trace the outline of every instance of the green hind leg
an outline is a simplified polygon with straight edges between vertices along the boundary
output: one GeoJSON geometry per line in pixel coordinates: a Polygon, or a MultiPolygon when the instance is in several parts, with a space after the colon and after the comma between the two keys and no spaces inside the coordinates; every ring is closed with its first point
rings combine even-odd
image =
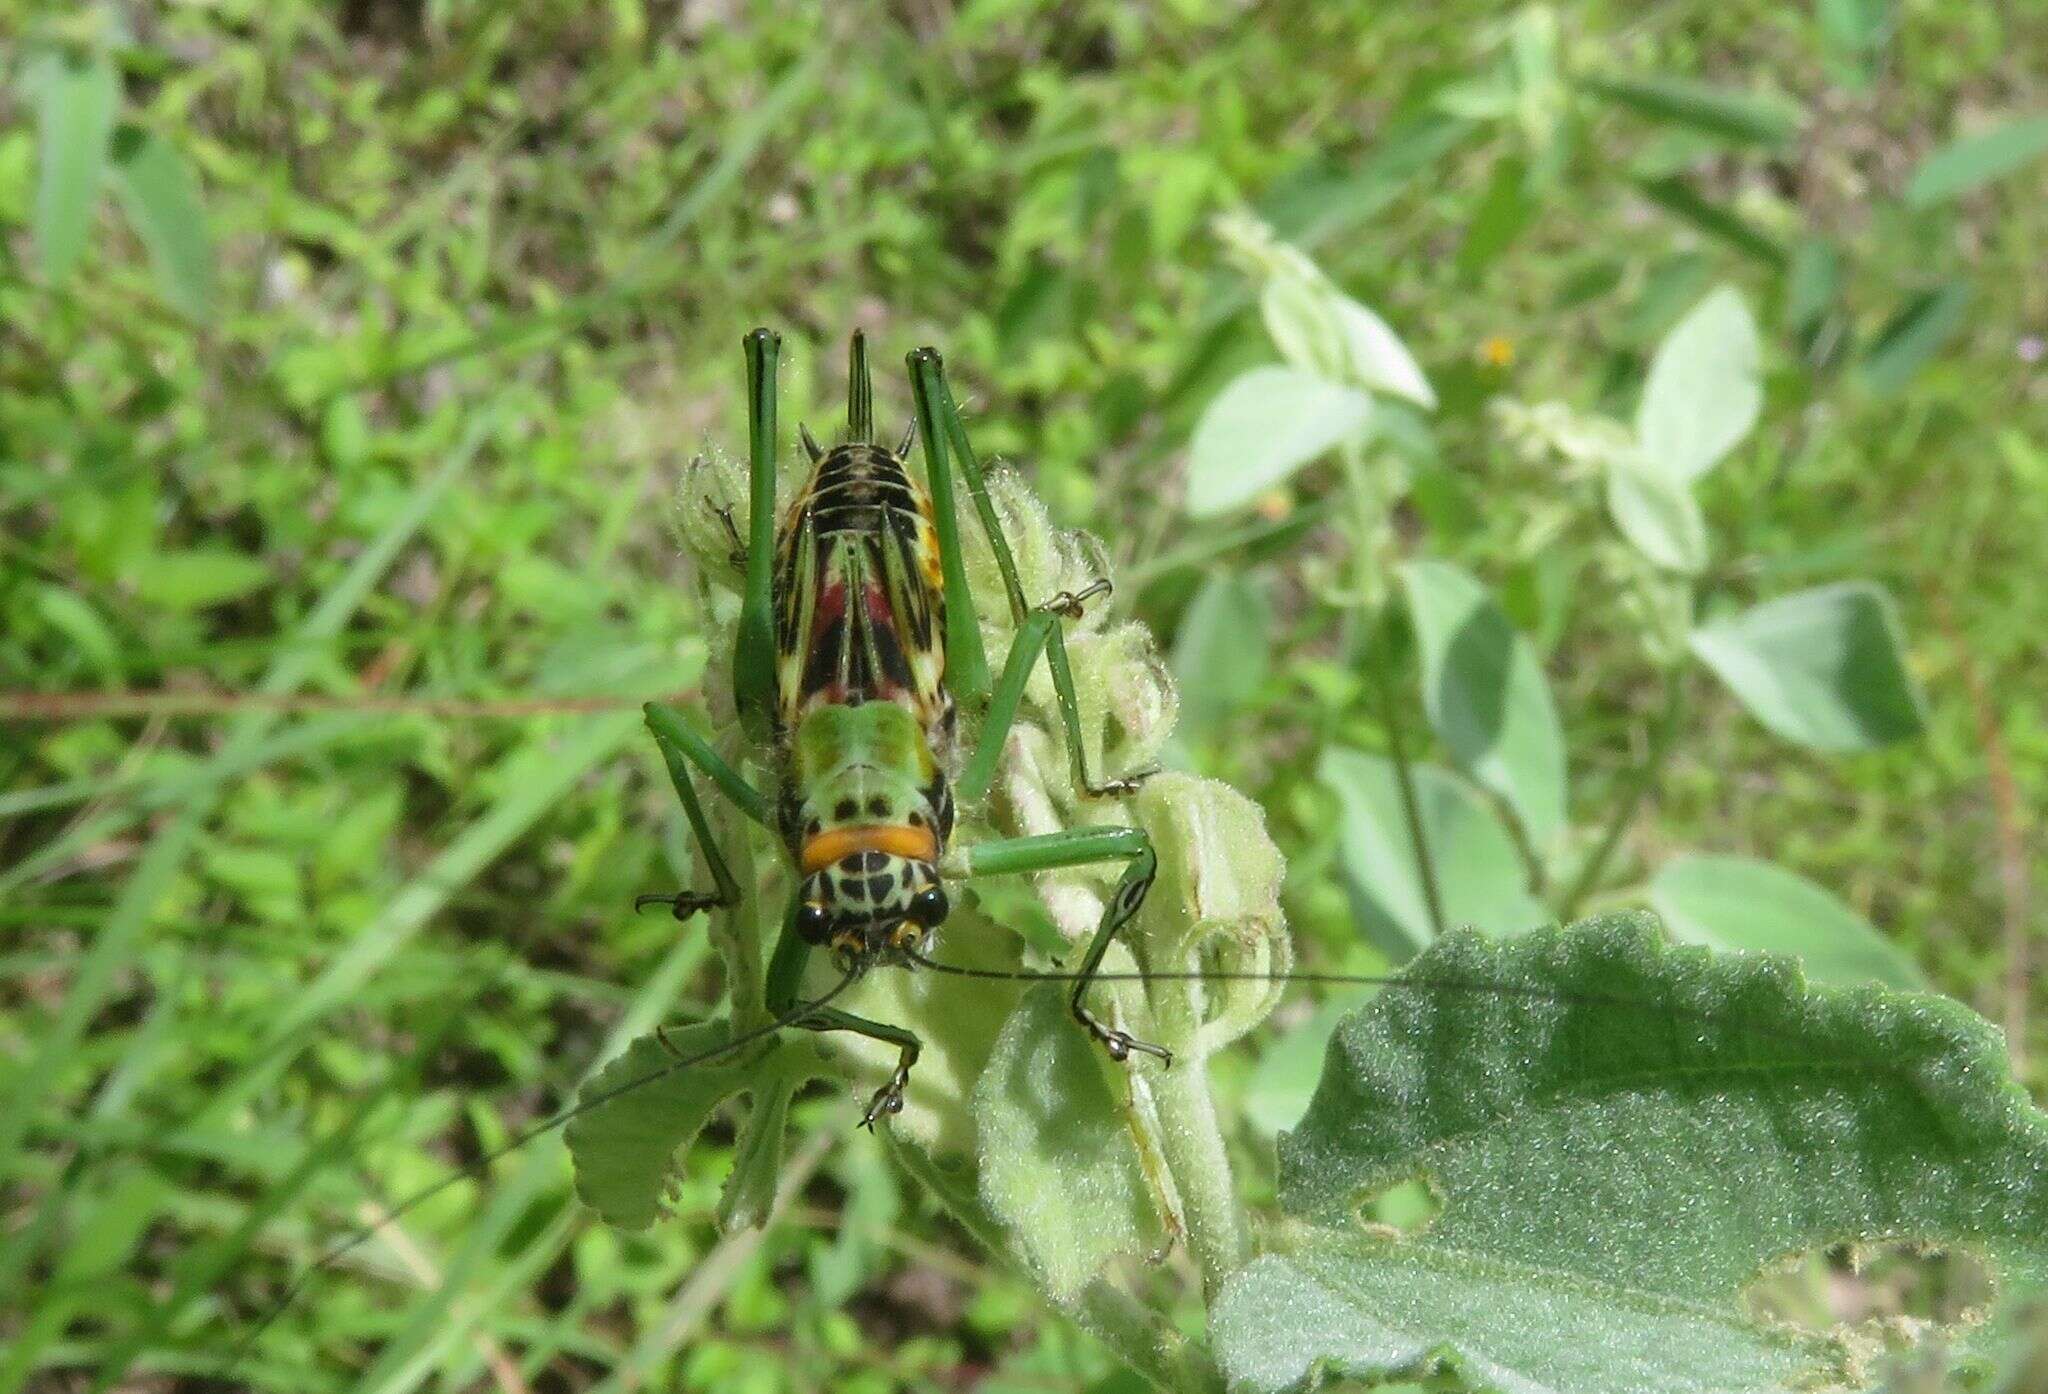
{"type": "Polygon", "coordinates": [[[1017,628],[1003,670],[983,702],[970,702],[966,687],[956,684],[956,694],[971,709],[979,705],[984,713],[976,747],[955,787],[964,804],[984,797],[1023,693],[1041,650],[1051,670],[1074,786],[1087,797],[1116,797],[1132,792],[1151,770],[1098,782],[1089,773],[1081,733],[1079,706],[1060,620],[1081,618],[1083,603],[1110,590],[1110,583],[1102,578],[1078,592],[1062,592],[1037,607],[1027,606],[1014,560],[980,466],[943,373],[943,362],[935,349],[921,348],[908,355],[921,435],[925,442],[948,607],[948,678],[953,677],[953,620],[956,610],[965,610],[977,657],[981,651],[961,557],[957,513],[947,458],[949,446],[994,553],[1017,628]],[[960,574],[956,602],[955,571],[960,574]]]}
{"type": "MultiPolygon", "coordinates": [[[[871,1098],[860,1124],[871,1130],[877,1121],[901,1111],[904,1091],[922,1048],[918,1037],[906,1030],[829,1007],[821,1008],[794,1024],[813,1032],[849,1031],[898,1047],[898,1063],[887,1082],[871,1098]]],[[[803,973],[813,946],[797,933],[793,913],[786,920],[767,971],[766,992],[768,1010],[780,1016],[798,1003],[803,973]]]]}
{"type": "Polygon", "coordinates": [[[755,790],[672,708],[650,701],[643,708],[648,725],[663,756],[672,783],[713,880],[714,890],[643,895],[635,898],[636,911],[650,904],[668,904],[679,921],[703,910],[737,905],[741,891],[712,833],[688,769],[694,763],[748,818],[767,827],[769,819],[769,802],[755,790]]]}
{"type": "Polygon", "coordinates": [[[1037,871],[1118,860],[1127,864],[1085,952],[1070,997],[1070,1008],[1077,1022],[1119,1062],[1134,1051],[1154,1056],[1170,1067],[1173,1057],[1167,1049],[1106,1025],[1089,1010],[1085,1000],[1107,951],[1119,931],[1136,916],[1157,874],[1157,857],[1148,835],[1142,829],[1126,827],[1084,827],[1047,835],[1001,840],[962,849],[949,860],[948,874],[964,878],[1037,871]]]}

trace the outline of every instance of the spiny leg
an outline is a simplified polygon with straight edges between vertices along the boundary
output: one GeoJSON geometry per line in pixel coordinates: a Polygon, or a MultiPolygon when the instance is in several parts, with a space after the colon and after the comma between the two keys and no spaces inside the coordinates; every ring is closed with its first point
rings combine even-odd
{"type": "Polygon", "coordinates": [[[968,847],[955,854],[950,873],[964,878],[1044,870],[1116,860],[1127,863],[1084,954],[1070,997],[1070,1010],[1083,1028],[1121,1062],[1133,1051],[1154,1055],[1170,1068],[1173,1059],[1169,1050],[1102,1023],[1087,1007],[1085,997],[1117,932],[1138,913],[1157,873],[1157,857],[1149,837],[1142,829],[1126,827],[1084,827],[1047,835],[1001,840],[968,847]]]}
{"type": "MultiPolygon", "coordinates": [[[[872,1096],[860,1124],[871,1130],[878,1119],[900,1112],[911,1069],[921,1054],[921,1041],[910,1031],[832,1008],[821,1008],[793,1025],[816,1032],[846,1030],[898,1047],[898,1063],[887,1082],[872,1096]]],[[[768,1010],[778,1015],[791,1009],[800,999],[801,980],[813,945],[798,933],[792,904],[766,973],[766,999],[768,1010]]]]}
{"type": "MultiPolygon", "coordinates": [[[[636,913],[652,904],[667,904],[679,922],[702,910],[729,908],[739,903],[742,894],[711,830],[688,769],[695,762],[748,817],[764,822],[768,805],[672,708],[649,702],[643,708],[647,723],[661,752],[672,783],[714,883],[714,890],[641,895],[634,899],[636,913]]],[[[656,1026],[656,1038],[673,1057],[682,1058],[662,1027],[656,1026]]]]}
{"type": "Polygon", "coordinates": [[[1063,619],[1078,617],[1085,601],[1110,589],[1107,580],[1098,580],[1079,592],[1062,592],[1029,612],[1014,636],[1003,670],[990,699],[973,750],[954,785],[960,803],[973,805],[986,795],[1032,671],[1041,651],[1045,652],[1052,674],[1073,785],[1085,796],[1096,798],[1127,795],[1154,771],[1148,769],[1097,783],[1088,770],[1076,697],[1062,627],[1063,619]]]}
{"type": "Polygon", "coordinates": [[[749,411],[749,487],[750,509],[742,607],[734,638],[733,679],[736,708],[749,735],[760,743],[769,739],[776,664],[772,590],[775,526],[776,463],[775,458],[776,402],[775,370],[780,348],[780,337],[766,328],[756,328],[744,340],[748,377],[749,411]]]}
{"type": "MultiPolygon", "coordinates": [[[[996,559],[1017,628],[1002,674],[990,692],[978,746],[957,788],[965,803],[980,799],[993,779],[993,768],[1040,650],[1045,651],[1052,675],[1075,787],[1089,798],[1130,794],[1151,770],[1097,783],[1088,773],[1080,732],[1079,706],[1059,618],[1079,619],[1085,601],[1110,590],[1107,579],[1099,579],[1079,592],[1063,592],[1034,609],[1025,603],[1017,569],[980,465],[944,376],[942,359],[935,349],[921,348],[909,356],[920,429],[927,442],[928,462],[935,471],[945,470],[945,448],[932,452],[931,441],[940,434],[951,448],[996,559]]],[[[957,516],[949,480],[942,489],[935,479],[932,491],[942,558],[959,547],[957,516]]],[[[948,568],[949,678],[951,665],[952,572],[948,568]]]]}

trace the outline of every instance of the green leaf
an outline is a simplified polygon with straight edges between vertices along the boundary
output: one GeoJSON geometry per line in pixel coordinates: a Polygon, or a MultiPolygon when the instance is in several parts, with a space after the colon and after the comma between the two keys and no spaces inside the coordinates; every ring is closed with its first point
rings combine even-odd
{"type": "Polygon", "coordinates": [[[1558,717],[1540,661],[1483,585],[1460,569],[1442,562],[1417,562],[1403,568],[1402,578],[1421,653],[1424,703],[1432,725],[1462,769],[1512,807],[1535,846],[1546,847],[1564,823],[1567,764],[1558,717]]]}
{"type": "Polygon", "coordinates": [[[2048,114],[2014,120],[1991,130],[1955,139],[1922,162],[1913,175],[1904,194],[1908,205],[1922,209],[1936,206],[1993,180],[2016,171],[2048,152],[2048,114]]]}
{"type": "Polygon", "coordinates": [[[1897,621],[1889,597],[1872,582],[1847,582],[1806,590],[1766,602],[1733,618],[1694,630],[1690,642],[1693,653],[1708,665],[1765,726],[1786,739],[1826,751],[1863,750],[1919,734],[1923,724],[1922,699],[1905,665],[1897,621]]]}
{"type": "Polygon", "coordinates": [[[1865,351],[1861,371],[1864,382],[1874,392],[1887,395],[1900,389],[1962,328],[1973,293],[1968,283],[1954,281],[1915,296],[1890,319],[1865,351]]]}
{"type": "Polygon", "coordinates": [[[113,173],[130,220],[149,253],[161,293],[167,301],[194,322],[209,319],[213,308],[214,270],[212,246],[198,185],[182,156],[166,141],[142,129],[123,128],[112,141],[113,173]]]}
{"type": "Polygon", "coordinates": [[[1243,708],[1265,679],[1269,665],[1272,613],[1263,588],[1254,578],[1230,572],[1213,574],[1195,595],[1177,629],[1170,664],[1180,692],[1179,722],[1181,729],[1199,738],[1243,708]]]}
{"type": "Polygon", "coordinates": [[[1826,889],[1785,868],[1746,857],[1686,855],[1665,862],[1651,882],[1649,902],[1677,938],[1724,949],[1764,949],[1795,954],[1813,981],[1831,984],[1872,983],[1911,990],[1924,990],[1927,983],[1910,959],[1861,916],[1826,889]]]}
{"type": "MultiPolygon", "coordinates": [[[[1342,819],[1339,835],[1343,864],[1367,928],[1392,952],[1410,953],[1430,943],[1432,932],[1422,881],[1392,762],[1352,750],[1333,748],[1324,751],[1317,777],[1339,797],[1342,819]]],[[[1551,922],[1551,914],[1528,891],[1526,872],[1510,836],[1484,801],[1454,776],[1430,766],[1412,767],[1423,829],[1431,854],[1448,927],[1474,926],[1490,934],[1514,934],[1551,922]]]]}
{"type": "MultiPolygon", "coordinates": [[[[677,1154],[692,1143],[721,1103],[737,1094],[771,1087],[781,1074],[791,1073],[799,1049],[774,1038],[736,1051],[732,1056],[684,1068],[655,1035],[642,1036],[588,1081],[578,1103],[589,1110],[568,1123],[564,1136],[573,1161],[577,1195],[611,1225],[642,1229],[656,1218],[674,1173],[677,1154]]],[[[730,1038],[729,1024],[719,1021],[671,1029],[666,1033],[679,1056],[687,1057],[716,1048],[730,1038]]]]}
{"type": "Polygon", "coordinates": [[[1737,143],[1779,145],[1790,139],[1797,131],[1805,115],[1797,105],[1779,97],[1733,91],[1681,79],[1667,78],[1634,79],[1592,77],[1581,79],[1580,86],[1593,95],[1661,122],[1684,126],[1710,136],[1737,143]]]}
{"type": "Polygon", "coordinates": [[[271,569],[262,559],[224,546],[206,546],[151,554],[135,568],[133,577],[138,595],[145,601],[176,610],[193,610],[219,604],[249,592],[271,580],[271,569]]]}
{"type": "Polygon", "coordinates": [[[1688,485],[1642,463],[1632,452],[1611,457],[1606,464],[1606,499],[1609,512],[1620,531],[1636,550],[1658,567],[1690,576],[1704,569],[1710,557],[1710,544],[1703,517],[1688,485]]]}
{"type": "Polygon", "coordinates": [[[1186,507],[1193,516],[1211,516],[1248,503],[1345,439],[1359,436],[1372,416],[1370,396],[1294,368],[1269,366],[1251,369],[1229,383],[1207,409],[1197,426],[1190,453],[1186,507]]]}
{"type": "Polygon", "coordinates": [[[1104,1068],[1107,1057],[1086,1034],[1075,1029],[1063,986],[1042,984],[1027,991],[1004,1026],[988,1064],[973,1091],[973,1110],[979,1126],[980,1194],[988,1209],[1008,1225],[1027,1262],[1056,1300],[1070,1301],[1114,1256],[1157,1250],[1164,1236],[1124,1116],[1127,1104],[1113,1095],[1104,1068]]]}
{"type": "Polygon", "coordinates": [[[33,221],[34,244],[46,279],[54,284],[67,276],[82,257],[106,165],[108,151],[121,96],[119,81],[111,62],[103,55],[50,52],[34,60],[25,75],[25,86],[34,93],[38,134],[39,167],[33,221]]]}
{"type": "Polygon", "coordinates": [[[1893,27],[1894,0],[1817,0],[1816,11],[1825,52],[1838,78],[1860,86],[1868,81],[1874,56],[1881,51],[1893,27]]]}
{"type": "MultiPolygon", "coordinates": [[[[1810,1333],[1751,1316],[1743,1288],[1790,1254],[1843,1241],[1890,1239],[1963,1248],[1982,1258],[2010,1295],[2048,1282],[2048,1120],[2014,1083],[1998,1033],[1958,1003],[1873,989],[1809,989],[1789,959],[1660,947],[1646,917],[1624,916],[1494,944],[1469,933],[1447,938],[1337,1031],[1317,1093],[1299,1127],[1280,1139],[1280,1204],[1312,1222],[1284,1251],[1258,1258],[1230,1278],[1211,1314],[1220,1364],[1240,1394],[1312,1388],[1325,1373],[1375,1380],[1453,1368],[1476,1387],[1527,1394],[1634,1394],[1645,1389],[1733,1394],[1869,1384],[1878,1372],[1865,1356],[1874,1334],[1810,1333]],[[1423,1177],[1442,1207],[1421,1233],[1369,1232],[1351,1220],[1365,1199],[1423,1177]]],[[[1974,1358],[1978,1330],[1955,1332],[1963,1356],[1974,1358]]]]}
{"type": "Polygon", "coordinates": [[[1753,428],[1761,409],[1760,348],[1756,325],[1739,291],[1725,284],[1708,293],[1662,340],[1652,359],[1634,424],[1645,464],[1688,485],[1706,473],[1753,428]]]}

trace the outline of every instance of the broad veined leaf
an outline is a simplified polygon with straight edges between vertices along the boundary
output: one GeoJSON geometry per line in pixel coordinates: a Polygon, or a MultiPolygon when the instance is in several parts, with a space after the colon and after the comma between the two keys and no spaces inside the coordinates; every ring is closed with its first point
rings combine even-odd
{"type": "MultiPolygon", "coordinates": [[[[1281,1205],[1311,1223],[1283,1250],[1258,1258],[1232,1276],[1211,1314],[1219,1358],[1235,1392],[1305,1391],[1327,1373],[1382,1380],[1451,1367],[1480,1387],[1523,1394],[1636,1394],[1645,1389],[1744,1394],[1870,1385],[1881,1365],[1839,1333],[1810,1333],[1751,1316],[1743,1289],[1788,1254],[1857,1239],[1905,1240],[1964,1249],[1981,1258],[2010,1298],[2048,1283],[2048,1120],[2013,1082],[1998,1033],[1961,1005],[1928,995],[1808,987],[1790,959],[1662,947],[1647,916],[1622,916],[1493,944],[1472,933],[1447,937],[1336,1031],[1316,1095],[1298,1128],[1280,1139],[1281,1205]],[[1441,1207],[1419,1234],[1371,1232],[1351,1219],[1373,1194],[1421,1178],[1441,1207]]],[[[1957,1333],[1956,1358],[1967,1363],[1992,1344],[1981,1327],[1957,1333]]]]}
{"type": "MultiPolygon", "coordinates": [[[[1430,943],[1433,933],[1425,893],[1393,763],[1379,757],[1339,747],[1325,751],[1318,770],[1320,780],[1338,795],[1341,811],[1340,846],[1344,866],[1367,928],[1390,953],[1409,954],[1430,943]]],[[[1511,837],[1482,798],[1454,776],[1431,766],[1412,767],[1421,818],[1448,927],[1474,926],[1492,935],[1516,934],[1551,922],[1549,911],[1529,893],[1526,873],[1511,837]]]]}
{"type": "MultiPolygon", "coordinates": [[[[674,1176],[677,1155],[691,1144],[720,1105],[737,1094],[754,1093],[778,1120],[785,1112],[790,1086],[818,1070],[820,1057],[806,1044],[773,1037],[703,1064],[683,1065],[679,1060],[713,1049],[731,1038],[727,1022],[719,1021],[668,1030],[673,1056],[654,1035],[640,1037],[585,1085],[578,1102],[589,1110],[567,1124],[565,1138],[574,1163],[578,1196],[610,1224],[641,1229],[654,1221],[674,1176]]],[[[758,1199],[758,1167],[745,1166],[748,1152],[758,1156],[766,1145],[755,1128],[733,1176],[744,1196],[730,1208],[743,1211],[758,1199]]]]}
{"type": "Polygon", "coordinates": [[[980,1194],[989,1211],[1007,1224],[1031,1267],[1055,1298],[1069,1301],[1116,1254],[1144,1254],[1159,1248],[1165,1235],[1125,1117],[1127,1105],[1112,1094],[1105,1070],[1106,1055],[1073,1021],[1063,985],[1041,984],[1027,991],[1005,1025],[973,1094],[981,1161],[980,1194]]]}
{"type": "Polygon", "coordinates": [[[2014,120],[1993,129],[1954,140],[1924,161],[1916,170],[1906,190],[1907,203],[1920,208],[1934,206],[2019,169],[2048,152],[2048,114],[2014,120]]]}
{"type": "Polygon", "coordinates": [[[1766,727],[1785,738],[1822,750],[1862,750],[1917,735],[1923,725],[1922,698],[1905,665],[1897,621],[1889,597],[1873,583],[1847,582],[1807,590],[1767,601],[1739,615],[1695,630],[1689,645],[1766,727]]]}
{"type": "Polygon", "coordinates": [[[1911,990],[1925,989],[1926,982],[1911,960],[1861,916],[1826,889],[1785,868],[1746,857],[1686,855],[1665,862],[1651,882],[1649,902],[1677,938],[1720,948],[1767,950],[1797,955],[1812,981],[1830,984],[1874,983],[1911,990]]]}
{"type": "Polygon", "coordinates": [[[1705,296],[1662,340],[1652,360],[1634,424],[1645,465],[1689,484],[1711,469],[1755,424],[1761,407],[1760,346],[1755,323],[1739,291],[1722,285],[1705,296]]]}
{"type": "Polygon", "coordinates": [[[1562,734],[1548,683],[1536,654],[1482,584],[1456,567],[1441,562],[1417,562],[1403,568],[1402,578],[1422,657],[1423,698],[1432,725],[1462,768],[1513,808],[1534,845],[1545,847],[1565,822],[1566,768],[1562,734]]]}
{"type": "Polygon", "coordinates": [[[1665,78],[1593,78],[1581,79],[1580,87],[1596,96],[1659,121],[1685,126],[1699,132],[1734,142],[1777,145],[1794,136],[1804,117],[1800,108],[1784,98],[1725,89],[1681,79],[1665,78]]]}
{"type": "Polygon", "coordinates": [[[1691,575],[1704,569],[1710,557],[1710,543],[1702,514],[1688,484],[1646,464],[1631,451],[1612,455],[1606,462],[1605,479],[1607,508],[1618,529],[1634,548],[1653,564],[1665,570],[1691,575]]]}
{"type": "Polygon", "coordinates": [[[196,179],[178,151],[160,137],[139,129],[122,129],[112,143],[112,167],[127,214],[150,255],[161,293],[168,302],[194,321],[208,320],[213,307],[214,269],[211,241],[196,179]]]}
{"type": "Polygon", "coordinates": [[[38,133],[38,171],[33,221],[34,243],[45,277],[53,283],[66,276],[82,256],[102,182],[120,98],[119,79],[106,56],[51,52],[35,59],[24,76],[24,87],[34,95],[38,133]]]}
{"type": "Polygon", "coordinates": [[[1366,393],[1294,368],[1269,366],[1251,369],[1229,383],[1203,413],[1192,442],[1188,474],[1187,510],[1197,516],[1211,516],[1247,503],[1343,441],[1361,435],[1371,418],[1371,399],[1366,393]]]}

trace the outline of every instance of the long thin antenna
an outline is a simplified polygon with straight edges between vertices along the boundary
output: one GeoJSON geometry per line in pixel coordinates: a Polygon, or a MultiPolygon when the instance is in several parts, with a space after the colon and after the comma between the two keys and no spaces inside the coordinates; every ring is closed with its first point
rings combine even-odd
{"type": "Polygon", "coordinates": [[[262,1333],[289,1309],[313,1278],[421,1204],[473,1175],[485,1172],[499,1160],[581,1116],[677,1072],[709,1062],[794,1025],[831,1002],[860,976],[864,966],[856,964],[830,989],[814,999],[800,1003],[773,1020],[699,1054],[677,1060],[587,1098],[516,1134],[512,1139],[410,1195],[374,1223],[359,1227],[302,1271],[262,1320],[248,1332],[229,1358],[229,1367],[234,1369],[262,1333]]]}
{"type": "Polygon", "coordinates": [[[848,396],[848,440],[855,443],[871,443],[873,435],[873,390],[867,355],[864,332],[858,329],[852,334],[849,349],[848,396]]]}

